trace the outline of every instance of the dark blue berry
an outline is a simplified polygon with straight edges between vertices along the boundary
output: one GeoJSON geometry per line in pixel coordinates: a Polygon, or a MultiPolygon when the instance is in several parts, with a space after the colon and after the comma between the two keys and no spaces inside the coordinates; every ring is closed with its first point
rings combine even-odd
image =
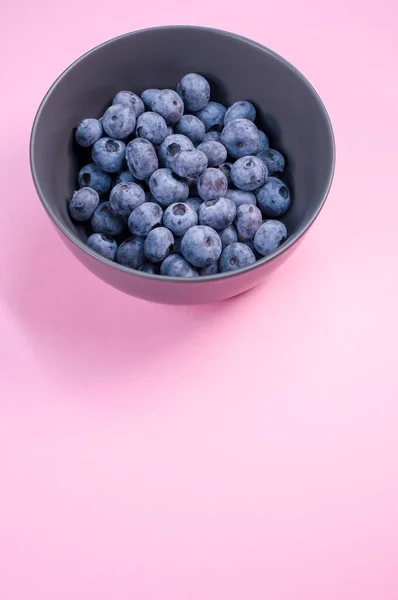
{"type": "Polygon", "coordinates": [[[128,106],[120,104],[114,104],[106,110],[101,120],[104,131],[110,137],[114,139],[125,139],[134,131],[136,123],[136,117],[134,111],[128,106]]]}
{"type": "Polygon", "coordinates": [[[202,276],[207,276],[216,274],[219,272],[219,268],[218,261],[215,262],[205,267],[199,269],[199,275],[202,276]]]}
{"type": "Polygon", "coordinates": [[[153,202],[145,202],[133,210],[130,215],[128,221],[128,227],[133,234],[141,236],[145,236],[154,228],[162,224],[162,220],[163,212],[160,206],[153,202]]]}
{"type": "Polygon", "coordinates": [[[90,119],[85,119],[79,122],[75,134],[75,138],[78,144],[83,147],[87,147],[91,146],[100,139],[103,134],[103,128],[101,123],[98,119],[88,118],[90,119]]]}
{"type": "Polygon", "coordinates": [[[234,226],[230,225],[223,229],[219,231],[218,231],[222,244],[222,248],[226,248],[225,247],[238,241],[238,235],[236,230],[234,226]]]}
{"type": "Polygon", "coordinates": [[[254,245],[256,250],[260,255],[265,256],[276,250],[287,238],[287,231],[285,225],[281,222],[277,220],[266,220],[257,231],[254,238],[254,245]]]}
{"type": "Polygon", "coordinates": [[[99,233],[103,233],[112,237],[120,235],[125,230],[125,219],[120,215],[114,212],[111,207],[109,202],[104,202],[99,205],[95,211],[91,220],[91,225],[94,232],[99,233]]]}
{"type": "Polygon", "coordinates": [[[194,266],[200,268],[205,267],[215,262],[219,259],[221,253],[222,247],[220,238],[216,231],[210,227],[199,225],[191,228],[186,232],[182,240],[181,247],[182,254],[187,261],[194,266]]]}
{"type": "Polygon", "coordinates": [[[253,191],[264,185],[267,179],[268,173],[267,168],[262,160],[255,156],[246,156],[237,160],[233,165],[231,169],[231,181],[236,187],[244,191],[253,191]]]}
{"type": "Polygon", "coordinates": [[[205,135],[205,127],[202,121],[193,115],[183,115],[176,125],[175,128],[176,133],[184,135],[190,139],[194,145],[199,144],[203,139],[205,135]]]}
{"type": "Polygon", "coordinates": [[[184,110],[184,104],[180,96],[175,91],[168,89],[164,89],[155,94],[152,100],[152,110],[163,117],[168,125],[175,125],[182,117],[184,110]]]}
{"type": "Polygon", "coordinates": [[[173,251],[174,243],[174,237],[170,230],[164,227],[159,227],[151,230],[148,234],[145,240],[144,249],[146,257],[152,262],[156,263],[161,262],[173,251]]]}
{"type": "Polygon", "coordinates": [[[178,153],[170,159],[171,169],[179,176],[185,178],[196,178],[207,169],[208,162],[206,154],[196,149],[184,150],[178,153]]]}
{"type": "Polygon", "coordinates": [[[258,158],[259,158],[263,161],[267,168],[270,176],[283,173],[285,166],[285,160],[282,154],[278,151],[269,147],[268,149],[262,151],[257,154],[258,158]]]}
{"type": "Polygon", "coordinates": [[[161,144],[158,151],[160,164],[165,167],[171,168],[170,160],[179,152],[185,150],[189,150],[194,149],[194,146],[190,139],[183,135],[179,134],[172,134],[165,138],[165,139],[161,144]]]}
{"type": "Polygon", "coordinates": [[[82,222],[90,220],[99,204],[100,201],[98,192],[89,187],[84,187],[74,193],[72,198],[69,203],[69,212],[72,219],[78,222],[82,222]]]}
{"type": "Polygon", "coordinates": [[[189,186],[183,181],[176,179],[170,169],[159,169],[154,172],[149,181],[149,187],[152,194],[156,201],[164,207],[166,207],[175,202],[183,202],[189,197],[189,186]]]}
{"type": "Polygon", "coordinates": [[[132,92],[130,91],[122,91],[115,95],[113,100],[113,104],[121,104],[128,107],[132,109],[134,113],[136,118],[137,118],[145,111],[145,107],[143,102],[141,98],[132,92]]]}
{"type": "Polygon", "coordinates": [[[145,202],[145,194],[143,189],[137,184],[133,182],[122,182],[114,186],[110,194],[110,200],[109,200],[112,210],[124,217],[128,217],[133,210],[145,202]]]}
{"type": "Polygon", "coordinates": [[[235,119],[226,124],[221,134],[221,141],[227,149],[229,155],[235,158],[239,158],[245,156],[255,154],[258,152],[260,143],[258,130],[254,123],[246,119],[235,119]]]}
{"type": "Polygon", "coordinates": [[[220,272],[227,272],[239,269],[252,265],[256,262],[255,256],[251,249],[244,243],[237,242],[225,247],[221,254],[220,263],[220,272]]]}
{"type": "Polygon", "coordinates": [[[138,269],[138,271],[153,275],[158,275],[160,272],[160,268],[158,263],[145,262],[145,263],[141,265],[138,269]]]}
{"type": "Polygon", "coordinates": [[[163,117],[156,113],[148,111],[140,115],[137,120],[136,132],[138,137],[146,139],[153,144],[156,145],[160,144],[167,136],[167,126],[163,117]]]}
{"type": "Polygon", "coordinates": [[[236,207],[233,201],[225,197],[204,201],[199,209],[198,215],[200,224],[209,226],[216,230],[221,230],[233,223],[236,213],[236,207]]]}
{"type": "Polygon", "coordinates": [[[97,191],[100,195],[104,195],[110,191],[112,183],[112,179],[110,175],[106,173],[101,169],[94,163],[90,163],[82,168],[79,172],[78,177],[78,182],[80,187],[84,187],[88,186],[97,191]]]}
{"type": "Polygon", "coordinates": [[[163,218],[163,224],[176,236],[183,236],[189,228],[190,228],[198,224],[198,215],[187,203],[174,203],[165,210],[163,218]]]}
{"type": "Polygon", "coordinates": [[[256,232],[261,225],[263,220],[261,212],[259,208],[252,204],[243,204],[237,208],[235,222],[235,226],[237,230],[239,237],[242,241],[253,239],[256,232]]]}
{"type": "Polygon", "coordinates": [[[160,270],[161,275],[172,277],[190,278],[194,277],[198,277],[198,273],[183,257],[178,254],[173,254],[165,258],[161,265],[160,270]]]}
{"type": "Polygon", "coordinates": [[[152,105],[153,99],[159,90],[160,89],[148,89],[144,91],[143,91],[141,95],[141,99],[147,110],[152,110],[152,105]]]}
{"type": "Polygon", "coordinates": [[[158,169],[158,158],[154,146],[147,140],[140,138],[136,138],[127,144],[126,153],[126,158],[129,170],[139,180],[148,180],[153,173],[158,169]]]}
{"type": "Polygon", "coordinates": [[[245,191],[232,189],[228,189],[226,196],[234,202],[237,207],[243,204],[252,204],[256,205],[256,197],[254,193],[245,191]]]}
{"type": "Polygon", "coordinates": [[[102,256],[110,260],[114,261],[115,259],[118,247],[116,241],[107,235],[100,233],[95,233],[90,235],[87,241],[87,245],[93,250],[102,256]]]}
{"type": "Polygon", "coordinates": [[[125,157],[126,145],[121,141],[112,139],[108,137],[105,137],[98,140],[94,145],[92,149],[92,158],[95,164],[104,171],[110,173],[115,173],[122,170],[125,157]]]}
{"type": "Polygon", "coordinates": [[[201,75],[194,73],[189,73],[183,77],[177,86],[177,91],[181,98],[183,99],[186,110],[190,112],[195,112],[201,110],[208,104],[210,96],[210,86],[207,80],[201,75]]]}
{"type": "Polygon", "coordinates": [[[287,211],[291,203],[289,188],[281,180],[275,177],[269,177],[267,183],[256,191],[256,196],[258,204],[264,216],[271,218],[279,217],[287,211]]]}
{"type": "Polygon", "coordinates": [[[124,266],[134,269],[138,269],[145,262],[144,245],[144,238],[137,236],[133,236],[125,240],[119,247],[116,256],[116,262],[124,266]]]}
{"type": "Polygon", "coordinates": [[[202,200],[210,200],[221,197],[226,195],[228,187],[227,179],[221,170],[214,168],[207,168],[199,177],[197,183],[197,188],[198,194],[202,200]]]}
{"type": "Polygon", "coordinates": [[[224,119],[224,123],[225,125],[233,120],[238,119],[247,119],[251,121],[254,121],[256,117],[256,110],[254,106],[251,102],[247,101],[239,101],[231,105],[226,112],[224,119]]]}
{"type": "Polygon", "coordinates": [[[221,132],[223,128],[224,124],[224,120],[226,109],[222,104],[215,102],[209,102],[201,111],[196,112],[196,116],[204,123],[207,132],[212,131],[217,131],[221,132]]]}
{"type": "Polygon", "coordinates": [[[226,162],[227,156],[227,151],[223,144],[217,141],[209,141],[203,142],[197,147],[197,150],[201,151],[207,156],[208,162],[208,167],[218,167],[226,162]]]}

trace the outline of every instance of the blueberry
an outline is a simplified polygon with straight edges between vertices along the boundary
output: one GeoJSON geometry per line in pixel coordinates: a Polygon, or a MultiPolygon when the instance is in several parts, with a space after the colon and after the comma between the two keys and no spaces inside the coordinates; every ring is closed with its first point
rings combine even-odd
{"type": "Polygon", "coordinates": [[[189,188],[186,182],[177,180],[170,169],[159,169],[154,172],[149,181],[149,187],[152,194],[156,201],[164,207],[166,207],[175,202],[183,202],[189,197],[189,188]]]}
{"type": "Polygon", "coordinates": [[[167,135],[167,126],[163,117],[156,113],[148,111],[140,115],[137,120],[136,132],[138,137],[146,139],[155,145],[161,144],[167,135]]]}
{"type": "Polygon", "coordinates": [[[102,125],[105,132],[109,137],[116,139],[125,139],[134,131],[136,124],[136,119],[134,111],[128,106],[120,104],[114,104],[106,110],[102,118],[102,125]]]}
{"type": "Polygon", "coordinates": [[[125,230],[125,219],[120,215],[114,212],[111,207],[109,202],[104,202],[99,205],[95,211],[91,220],[91,225],[94,232],[99,233],[103,233],[109,236],[118,236],[125,230]]]}
{"type": "Polygon", "coordinates": [[[245,191],[232,189],[228,189],[226,196],[230,199],[235,203],[236,207],[238,207],[243,204],[252,204],[256,205],[256,197],[254,193],[245,191]]]}
{"type": "Polygon", "coordinates": [[[202,202],[201,198],[191,197],[186,200],[186,204],[187,204],[197,213],[202,202]]]}
{"type": "Polygon", "coordinates": [[[274,251],[287,239],[287,231],[285,225],[281,222],[277,220],[266,220],[257,231],[254,238],[254,245],[257,252],[263,256],[265,256],[274,251]]]}
{"type": "Polygon", "coordinates": [[[148,262],[143,263],[138,269],[138,271],[144,272],[149,274],[156,275],[160,273],[159,264],[148,262]]]}
{"type": "Polygon", "coordinates": [[[173,277],[178,277],[187,278],[198,277],[198,272],[181,256],[177,254],[173,254],[165,258],[161,265],[160,270],[161,275],[173,277]]]}
{"type": "Polygon", "coordinates": [[[215,141],[220,141],[221,135],[219,131],[208,131],[203,138],[202,142],[215,141]]]}
{"type": "Polygon", "coordinates": [[[288,209],[290,205],[290,193],[288,187],[279,179],[275,177],[269,177],[267,183],[256,191],[257,202],[264,216],[273,218],[283,215],[288,209]]]}
{"type": "Polygon", "coordinates": [[[184,104],[180,96],[175,91],[167,89],[163,89],[155,94],[152,101],[152,110],[163,117],[168,125],[173,125],[181,119],[184,111],[184,104]]]}
{"type": "Polygon", "coordinates": [[[147,110],[152,110],[152,105],[153,99],[159,90],[160,89],[148,89],[143,91],[141,95],[141,99],[147,110]]]}
{"type": "Polygon", "coordinates": [[[222,248],[220,237],[215,230],[207,226],[199,225],[191,228],[186,232],[182,240],[181,247],[182,254],[186,260],[194,266],[200,268],[205,267],[217,261],[220,256],[222,248]]]}
{"type": "Polygon", "coordinates": [[[136,118],[137,118],[145,111],[145,107],[143,102],[141,98],[132,92],[130,91],[122,91],[115,95],[113,100],[113,104],[121,104],[128,107],[133,110],[136,118]]]}
{"type": "Polygon", "coordinates": [[[258,130],[255,124],[246,119],[236,119],[226,124],[221,134],[221,140],[230,155],[235,158],[239,158],[245,156],[255,154],[258,152],[260,143],[258,130]]]}
{"type": "Polygon", "coordinates": [[[167,127],[166,136],[167,137],[174,134],[174,128],[172,126],[168,125],[167,127]]]}
{"type": "Polygon", "coordinates": [[[114,187],[111,192],[109,202],[113,211],[124,217],[128,217],[133,210],[145,202],[145,194],[143,189],[137,184],[133,182],[121,182],[114,187]]]}
{"type": "Polygon", "coordinates": [[[239,240],[249,240],[253,239],[256,232],[262,224],[262,215],[260,209],[256,206],[252,204],[243,204],[237,208],[235,222],[235,226],[239,235],[239,240]]]}
{"type": "Polygon", "coordinates": [[[167,137],[161,144],[158,151],[160,164],[168,168],[171,168],[170,161],[178,152],[185,150],[189,150],[194,149],[193,144],[190,139],[183,135],[179,134],[174,134],[167,137]]]}
{"type": "Polygon", "coordinates": [[[218,232],[222,243],[222,248],[223,248],[238,241],[238,235],[236,230],[234,226],[230,225],[225,228],[221,230],[218,232]]]}
{"type": "Polygon", "coordinates": [[[84,187],[74,193],[72,198],[69,203],[69,212],[72,219],[79,222],[83,222],[91,219],[95,211],[99,204],[99,195],[97,191],[89,187],[84,187]]]}
{"type": "Polygon", "coordinates": [[[136,183],[137,181],[130,171],[129,170],[125,170],[120,172],[116,178],[113,183],[113,187],[114,187],[118,184],[124,182],[124,183],[128,182],[132,182],[136,183]]]}
{"type": "Polygon", "coordinates": [[[163,212],[160,206],[153,202],[146,202],[133,210],[130,215],[128,221],[128,227],[133,234],[141,236],[145,236],[154,228],[162,224],[162,220],[163,212]]]}
{"type": "Polygon", "coordinates": [[[213,168],[208,168],[198,177],[197,186],[198,194],[202,200],[209,200],[221,197],[226,195],[228,187],[227,179],[221,170],[213,168]]]}
{"type": "Polygon", "coordinates": [[[178,123],[176,124],[175,129],[176,133],[184,135],[190,139],[194,145],[199,144],[203,139],[205,135],[205,127],[202,121],[193,115],[183,115],[178,123]]]}
{"type": "Polygon", "coordinates": [[[255,156],[246,156],[237,160],[233,165],[231,169],[231,179],[233,184],[238,188],[244,191],[253,191],[264,185],[267,179],[268,173],[267,169],[263,161],[259,158],[255,156]]]}
{"type": "Polygon", "coordinates": [[[163,218],[163,223],[175,236],[183,236],[189,228],[190,228],[198,224],[198,215],[195,210],[185,203],[175,203],[166,208],[163,218]]]}
{"type": "Polygon", "coordinates": [[[210,86],[207,80],[201,75],[194,73],[189,73],[183,77],[177,86],[177,92],[183,100],[186,110],[193,112],[201,110],[208,104],[210,96],[210,86]]]}
{"type": "Polygon", "coordinates": [[[259,137],[260,143],[259,150],[257,154],[264,150],[268,149],[270,144],[269,145],[269,140],[267,135],[261,130],[259,130],[259,137]]]}
{"type": "Polygon", "coordinates": [[[118,249],[115,261],[124,266],[134,269],[138,269],[145,262],[144,245],[144,238],[137,236],[132,236],[121,243],[118,249]]]}
{"type": "Polygon", "coordinates": [[[230,175],[232,166],[233,163],[229,162],[225,162],[219,166],[220,169],[224,174],[226,176],[228,185],[232,184],[231,183],[231,179],[230,175]]]}
{"type": "Polygon", "coordinates": [[[105,137],[98,140],[94,145],[92,149],[92,158],[95,164],[103,170],[104,172],[115,173],[122,170],[125,156],[126,146],[121,140],[114,140],[108,137],[105,137]]]}
{"type": "Polygon", "coordinates": [[[227,272],[243,268],[253,264],[256,262],[255,256],[251,249],[245,243],[236,242],[224,248],[221,255],[220,262],[220,272],[227,272]]]}
{"type": "Polygon", "coordinates": [[[101,169],[94,163],[90,163],[82,168],[79,172],[78,177],[78,182],[80,187],[84,187],[88,186],[97,191],[101,195],[108,193],[110,191],[112,183],[112,179],[110,175],[106,173],[101,169]]]}
{"type": "Polygon", "coordinates": [[[278,151],[269,147],[268,149],[261,151],[257,156],[263,161],[266,166],[268,170],[268,174],[271,176],[275,174],[279,174],[283,173],[285,166],[285,160],[282,154],[278,151]]]}
{"type": "Polygon", "coordinates": [[[171,168],[178,176],[186,178],[197,178],[200,174],[204,172],[208,165],[207,157],[204,153],[196,149],[191,150],[184,150],[179,152],[170,159],[171,168]]]}
{"type": "Polygon", "coordinates": [[[196,116],[204,123],[207,132],[212,131],[222,131],[226,109],[222,104],[215,102],[209,102],[204,108],[196,113],[196,116]]]}
{"type": "Polygon", "coordinates": [[[227,157],[227,152],[224,146],[220,142],[216,141],[208,141],[200,144],[196,149],[203,152],[207,156],[208,162],[208,167],[218,167],[226,161],[227,157]]]}
{"type": "Polygon", "coordinates": [[[172,252],[174,245],[174,238],[172,233],[166,227],[158,227],[150,231],[145,240],[144,248],[146,257],[153,262],[161,262],[172,252]]]}
{"type": "Polygon", "coordinates": [[[256,110],[254,106],[251,102],[247,101],[238,101],[231,105],[226,112],[224,119],[224,123],[225,125],[233,120],[238,119],[246,119],[252,121],[254,121],[256,117],[256,110]]]}
{"type": "Polygon", "coordinates": [[[79,122],[75,134],[75,138],[78,144],[83,147],[87,147],[91,146],[100,139],[103,134],[103,130],[101,122],[99,120],[92,118],[88,118],[90,119],[85,119],[79,122]]]}
{"type": "Polygon", "coordinates": [[[219,268],[218,261],[215,262],[205,267],[199,269],[199,275],[201,276],[205,276],[217,274],[219,272],[219,268]]]}
{"type": "Polygon", "coordinates": [[[139,180],[148,180],[153,173],[158,169],[158,158],[154,146],[147,140],[140,138],[136,138],[127,144],[126,152],[126,156],[128,167],[132,174],[139,180]]]}
{"type": "Polygon", "coordinates": [[[225,197],[204,201],[199,209],[198,215],[200,224],[209,226],[216,230],[221,230],[230,225],[231,225],[234,220],[236,213],[236,207],[233,201],[225,197]]]}
{"type": "Polygon", "coordinates": [[[104,257],[110,260],[114,261],[115,259],[118,247],[116,241],[107,235],[102,233],[95,233],[90,235],[87,241],[87,245],[93,250],[104,257]]]}

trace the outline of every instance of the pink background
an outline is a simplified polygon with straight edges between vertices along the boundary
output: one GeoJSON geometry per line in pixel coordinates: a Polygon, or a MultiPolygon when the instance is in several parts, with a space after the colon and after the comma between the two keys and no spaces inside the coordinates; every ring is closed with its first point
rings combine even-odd
{"type": "Polygon", "coordinates": [[[0,600],[358,600],[398,600],[398,339],[397,230],[398,208],[396,179],[398,150],[398,10],[395,0],[340,0],[335,6],[317,0],[164,2],[58,2],[14,0],[1,8],[1,65],[0,354],[0,600]],[[183,308],[152,305],[129,298],[108,287],[84,270],[58,239],[35,195],[28,168],[28,142],[32,121],[41,98],[58,74],[84,51],[109,38],[133,29],[172,23],[209,25],[238,32],[273,48],[295,64],[311,80],[325,102],[334,125],[338,152],[334,185],[324,211],[301,247],[271,281],[240,298],[217,305],[183,308]]]}

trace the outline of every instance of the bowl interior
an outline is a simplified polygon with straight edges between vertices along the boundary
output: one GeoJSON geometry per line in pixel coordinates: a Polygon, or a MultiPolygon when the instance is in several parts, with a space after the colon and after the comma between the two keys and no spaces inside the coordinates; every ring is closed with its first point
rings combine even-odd
{"type": "Polygon", "coordinates": [[[117,38],[96,48],[81,58],[62,74],[46,96],[37,117],[32,147],[32,165],[41,197],[48,211],[57,224],[65,227],[73,236],[85,241],[87,233],[70,221],[66,203],[76,188],[77,170],[90,160],[89,153],[77,156],[73,140],[73,131],[79,120],[89,117],[100,117],[118,90],[127,89],[139,94],[148,87],[174,88],[185,73],[196,72],[203,74],[211,83],[212,99],[228,105],[240,99],[252,100],[258,111],[258,120],[270,138],[271,145],[281,151],[287,159],[285,179],[293,191],[293,200],[291,208],[283,219],[288,229],[289,236],[297,237],[309,224],[317,213],[327,193],[333,170],[333,139],[327,115],[318,97],[305,79],[288,63],[270,51],[255,43],[226,32],[203,28],[179,27],[167,27],[140,31],[117,38]]]}

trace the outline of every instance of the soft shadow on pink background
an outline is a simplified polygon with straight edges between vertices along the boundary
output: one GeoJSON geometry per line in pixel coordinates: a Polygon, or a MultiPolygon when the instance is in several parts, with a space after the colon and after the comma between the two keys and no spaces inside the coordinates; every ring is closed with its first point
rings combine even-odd
{"type": "Polygon", "coordinates": [[[396,600],[398,596],[398,440],[397,198],[395,177],[398,148],[396,63],[398,59],[398,10],[393,0],[374,3],[341,0],[334,8],[315,1],[184,3],[72,2],[63,5],[17,0],[5,7],[1,24],[2,73],[0,159],[2,180],[0,258],[0,600],[161,600],[396,600]],[[42,96],[59,73],[78,56],[100,42],[124,32],[155,24],[203,24],[235,31],[271,47],[300,68],[324,99],[336,131],[337,165],[335,181],[325,209],[301,247],[271,280],[245,295],[219,305],[185,308],[150,305],[120,294],[88,274],[62,244],[39,204],[29,175],[28,144],[31,123],[42,96]]]}

